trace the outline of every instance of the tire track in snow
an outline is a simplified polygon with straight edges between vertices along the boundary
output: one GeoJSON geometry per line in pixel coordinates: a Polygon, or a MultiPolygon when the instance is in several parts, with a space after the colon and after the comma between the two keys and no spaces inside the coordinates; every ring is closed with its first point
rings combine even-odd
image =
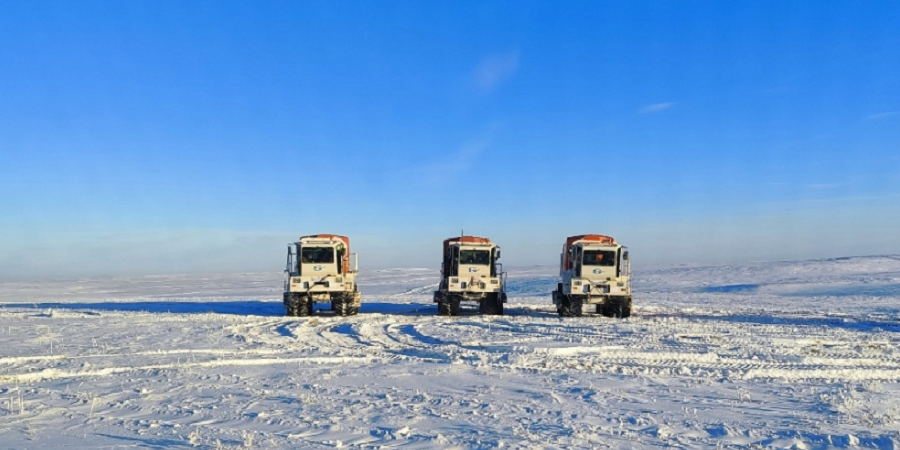
{"type": "Polygon", "coordinates": [[[159,356],[198,355],[230,356],[239,355],[271,355],[284,353],[284,351],[272,349],[228,350],[218,349],[161,349],[155,350],[127,353],[104,353],[81,355],[42,355],[0,358],[0,364],[14,364],[32,362],[40,362],[105,358],[128,357],[159,356]]]}
{"type": "MultiPolygon", "coordinates": [[[[854,330],[841,330],[837,333],[828,333],[836,347],[825,353],[807,355],[785,351],[773,342],[785,333],[785,327],[808,326],[803,323],[764,321],[757,324],[741,324],[722,334],[722,323],[700,320],[689,316],[650,320],[612,321],[587,317],[572,323],[560,323],[554,319],[529,318],[530,322],[520,322],[490,317],[461,318],[426,317],[406,318],[383,316],[375,320],[356,318],[344,324],[330,323],[315,327],[313,334],[324,350],[360,352],[371,355],[398,355],[430,361],[466,361],[471,365],[520,370],[568,370],[573,368],[616,373],[657,374],[753,379],[757,378],[800,379],[885,380],[900,379],[900,359],[890,355],[862,355],[854,351],[854,330]],[[619,342],[611,347],[608,342],[619,342]]],[[[878,343],[883,348],[889,347],[890,343],[878,343]]],[[[812,321],[820,326],[827,321],[812,321]]]]}
{"type": "Polygon", "coordinates": [[[511,304],[510,310],[526,311],[526,315],[441,317],[420,315],[365,314],[349,317],[314,316],[307,318],[249,318],[222,327],[227,339],[258,347],[238,350],[212,349],[173,349],[71,356],[59,355],[3,357],[0,362],[10,372],[25,364],[81,360],[201,355],[225,359],[140,365],[112,365],[108,368],[62,371],[49,368],[31,368],[32,372],[7,375],[3,379],[27,380],[29,376],[51,376],[76,377],[123,371],[184,367],[213,367],[217,365],[240,365],[241,356],[278,356],[267,361],[315,361],[310,358],[355,358],[361,361],[388,361],[411,360],[436,363],[456,362],[508,370],[558,371],[579,370],[614,373],[750,379],[767,378],[787,379],[900,380],[900,355],[894,349],[898,345],[890,330],[882,330],[874,343],[859,339],[872,334],[870,327],[850,318],[843,320],[812,314],[791,314],[784,317],[753,315],[742,310],[735,316],[695,308],[687,313],[656,312],[646,317],[636,316],[629,320],[613,320],[592,315],[564,320],[549,316],[527,304],[511,304]],[[784,339],[802,327],[804,340],[784,339]],[[297,351],[315,352],[298,357],[297,351]]]}
{"type": "Polygon", "coordinates": [[[114,375],[118,374],[145,371],[176,369],[207,368],[229,366],[255,366],[280,365],[294,363],[325,364],[345,364],[386,363],[375,358],[365,357],[310,356],[306,357],[250,359],[225,359],[200,362],[189,362],[134,366],[123,366],[71,371],[48,368],[34,372],[4,375],[0,375],[0,382],[23,382],[62,379],[63,378],[77,378],[114,375]]]}

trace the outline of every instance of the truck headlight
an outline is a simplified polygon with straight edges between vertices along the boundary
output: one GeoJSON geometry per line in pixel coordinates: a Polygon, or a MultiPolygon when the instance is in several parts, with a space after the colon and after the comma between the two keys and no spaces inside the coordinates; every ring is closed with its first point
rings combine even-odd
{"type": "Polygon", "coordinates": [[[495,279],[492,279],[490,282],[490,283],[495,285],[498,284],[499,284],[499,280],[495,279]]]}
{"type": "Polygon", "coordinates": [[[582,284],[581,281],[575,281],[574,284],[576,286],[580,286],[582,284]]]}

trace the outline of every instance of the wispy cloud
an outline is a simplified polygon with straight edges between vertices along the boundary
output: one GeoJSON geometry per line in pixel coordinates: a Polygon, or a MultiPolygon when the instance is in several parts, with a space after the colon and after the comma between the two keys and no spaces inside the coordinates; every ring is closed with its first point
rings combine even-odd
{"type": "Polygon", "coordinates": [[[514,50],[508,53],[500,55],[493,55],[486,57],[478,64],[473,77],[473,83],[478,90],[484,93],[488,93],[494,90],[501,84],[512,76],[518,70],[519,64],[519,50],[514,50]]]}
{"type": "Polygon", "coordinates": [[[846,186],[846,184],[842,183],[816,183],[807,185],[808,188],[818,190],[830,189],[834,189],[846,186]]]}
{"type": "Polygon", "coordinates": [[[639,113],[643,114],[660,112],[669,109],[673,107],[677,103],[671,102],[663,103],[650,104],[643,107],[639,110],[639,113]]]}
{"type": "Polygon", "coordinates": [[[876,120],[885,118],[893,116],[900,114],[900,111],[889,111],[891,112],[886,112],[874,114],[867,116],[866,118],[870,120],[876,120]]]}

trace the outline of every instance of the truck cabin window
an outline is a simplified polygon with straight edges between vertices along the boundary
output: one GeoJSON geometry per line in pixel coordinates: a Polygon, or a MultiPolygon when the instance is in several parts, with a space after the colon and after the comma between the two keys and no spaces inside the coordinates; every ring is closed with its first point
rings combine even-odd
{"type": "Polygon", "coordinates": [[[585,250],[583,253],[583,264],[591,266],[615,266],[616,253],[615,251],[597,250],[585,250]]]}
{"type": "Polygon", "coordinates": [[[301,250],[301,263],[329,264],[334,262],[334,249],[331,247],[303,247],[301,250]]]}
{"type": "Polygon", "coordinates": [[[490,265],[490,252],[486,250],[460,250],[460,264],[471,265],[490,265]]]}

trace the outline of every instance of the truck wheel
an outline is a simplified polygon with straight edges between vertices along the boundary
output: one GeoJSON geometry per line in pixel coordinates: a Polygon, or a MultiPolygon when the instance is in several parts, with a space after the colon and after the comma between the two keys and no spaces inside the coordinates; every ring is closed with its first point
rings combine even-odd
{"type": "Polygon", "coordinates": [[[455,316],[459,314],[459,301],[451,298],[443,298],[438,304],[438,314],[442,316],[455,316]]]}
{"type": "Polygon", "coordinates": [[[341,316],[352,316],[358,314],[358,308],[353,306],[352,302],[348,301],[340,303],[339,309],[335,312],[341,316]]]}
{"type": "Polygon", "coordinates": [[[619,299],[616,317],[626,318],[630,317],[632,309],[632,299],[629,297],[619,299]]]}
{"type": "Polygon", "coordinates": [[[348,303],[340,303],[335,311],[336,315],[343,316],[350,316],[358,314],[358,308],[353,307],[348,303]]]}
{"type": "Polygon", "coordinates": [[[308,305],[311,305],[303,294],[299,293],[290,293],[285,300],[285,304],[288,316],[296,317],[297,316],[307,316],[309,309],[308,305]]]}
{"type": "Polygon", "coordinates": [[[335,313],[335,315],[342,316],[350,316],[358,314],[358,307],[354,306],[354,304],[352,296],[341,296],[333,298],[331,303],[332,309],[335,313]]]}
{"type": "Polygon", "coordinates": [[[583,301],[581,298],[570,296],[562,296],[558,310],[559,315],[562,317],[578,317],[582,316],[582,307],[583,301]]]}
{"type": "Polygon", "coordinates": [[[498,294],[489,294],[480,301],[479,308],[480,313],[484,315],[503,315],[503,308],[502,297],[498,294]]]}
{"type": "Polygon", "coordinates": [[[608,299],[603,305],[603,314],[605,317],[628,318],[631,314],[632,304],[630,296],[618,298],[608,299]]]}
{"type": "Polygon", "coordinates": [[[597,310],[602,316],[607,317],[615,317],[614,300],[610,299],[606,299],[603,304],[597,305],[597,310]]]}
{"type": "Polygon", "coordinates": [[[295,306],[296,316],[310,316],[312,309],[312,299],[305,295],[298,294],[295,302],[295,306]]]}
{"type": "Polygon", "coordinates": [[[285,308],[287,317],[288,316],[293,316],[295,315],[294,311],[292,307],[291,298],[291,293],[287,292],[286,291],[283,295],[283,304],[285,308]]]}

